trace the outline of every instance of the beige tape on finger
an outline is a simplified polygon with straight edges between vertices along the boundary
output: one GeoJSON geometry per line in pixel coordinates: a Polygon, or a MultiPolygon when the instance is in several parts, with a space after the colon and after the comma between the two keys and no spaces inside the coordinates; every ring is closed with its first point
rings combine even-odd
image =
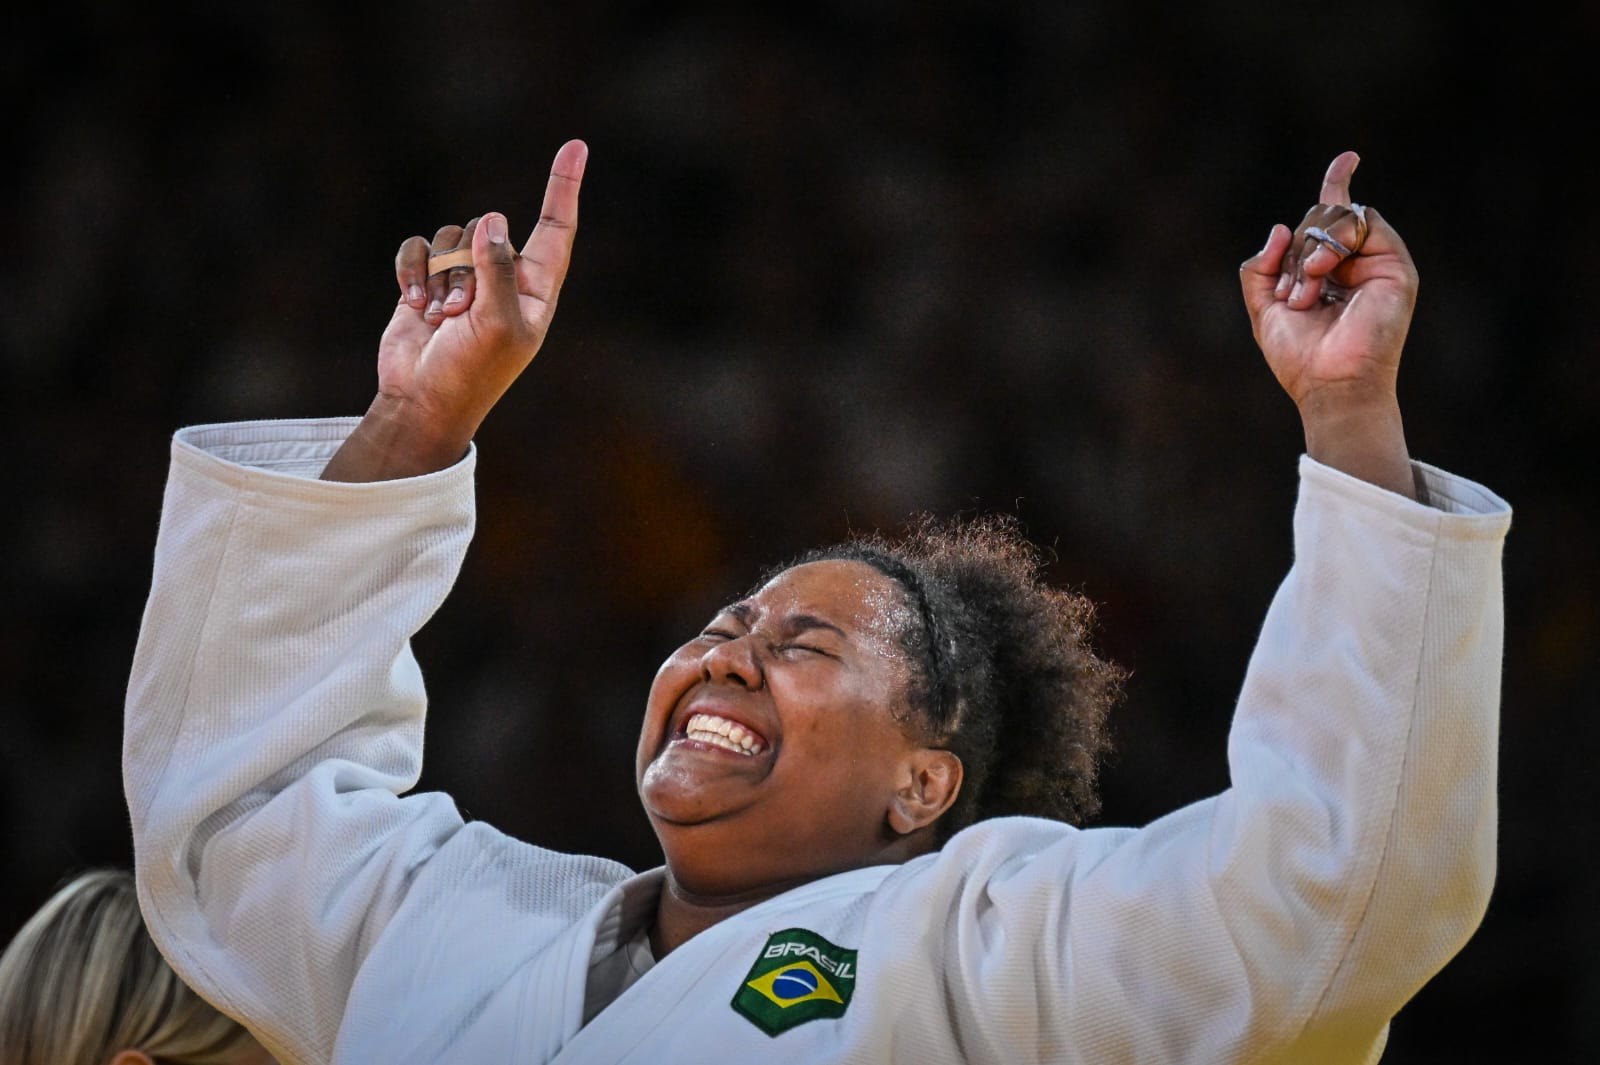
{"type": "Polygon", "coordinates": [[[472,268],[472,249],[468,247],[446,252],[429,255],[428,263],[429,277],[457,268],[472,268]]]}

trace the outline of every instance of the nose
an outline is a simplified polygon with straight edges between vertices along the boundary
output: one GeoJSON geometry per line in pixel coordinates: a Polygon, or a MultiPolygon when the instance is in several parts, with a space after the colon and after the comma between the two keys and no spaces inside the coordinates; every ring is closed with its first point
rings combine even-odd
{"type": "Polygon", "coordinates": [[[758,690],[764,684],[764,671],[755,647],[753,636],[746,635],[716,642],[702,655],[701,666],[703,675],[707,681],[729,681],[749,690],[758,690]]]}

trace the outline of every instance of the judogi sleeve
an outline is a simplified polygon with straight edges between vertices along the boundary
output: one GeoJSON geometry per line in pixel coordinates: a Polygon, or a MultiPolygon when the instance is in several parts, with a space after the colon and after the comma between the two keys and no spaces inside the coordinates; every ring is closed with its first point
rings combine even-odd
{"type": "Polygon", "coordinates": [[[1302,458],[1292,567],[1272,601],[1244,680],[1229,738],[1230,788],[1140,828],[1060,832],[1026,820],[980,824],[953,840],[946,949],[946,991],[968,1060],[1204,1063],[1261,1061],[1361,1063],[1379,1058],[1394,1014],[1464,945],[1485,912],[1495,873],[1497,747],[1503,634],[1501,551],[1511,518],[1508,506],[1485,488],[1419,464],[1432,506],[1411,501],[1302,458]]]}
{"type": "MultiPolygon", "coordinates": [[[[403,986],[423,979],[401,968],[454,952],[476,960],[448,990],[465,1009],[497,979],[495,941],[516,918],[519,938],[534,945],[582,911],[624,870],[596,859],[551,855],[464,821],[448,796],[409,794],[421,775],[425,692],[409,642],[451,589],[473,530],[473,456],[429,476],[368,484],[340,484],[315,479],[355,422],[342,420],[196,426],[174,437],[148,600],[133,662],[125,715],[123,766],[141,904],[153,938],[180,974],[218,1007],[246,1023],[285,1062],[325,1062],[366,1027],[407,1021],[382,1015],[387,992],[352,995],[359,981],[403,986]],[[404,905],[407,917],[407,943],[384,943],[392,917],[404,905]],[[491,912],[477,922],[455,910],[482,904],[491,912]],[[382,962],[362,970],[381,944],[382,962]]],[[[447,1039],[452,1016],[441,1010],[431,1025],[447,1039]]],[[[413,1004],[429,1008],[425,980],[413,1004]]]]}

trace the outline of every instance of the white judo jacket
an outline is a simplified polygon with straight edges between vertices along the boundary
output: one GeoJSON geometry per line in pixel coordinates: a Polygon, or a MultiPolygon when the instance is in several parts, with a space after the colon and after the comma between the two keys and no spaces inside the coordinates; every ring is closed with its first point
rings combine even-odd
{"type": "Polygon", "coordinates": [[[1468,940],[1484,913],[1495,870],[1497,733],[1502,643],[1501,550],[1511,511],[1488,489],[1419,464],[1432,505],[1414,503],[1301,457],[1293,565],[1272,603],[1248,668],[1228,742],[1229,788],[1142,827],[1082,829],[1028,818],[992,819],[957,834],[937,855],[820,879],[723,921],[667,955],[612,1000],[599,973],[650,919],[662,879],[601,858],[551,852],[464,820],[447,795],[418,793],[426,699],[409,641],[449,593],[474,529],[474,456],[430,476],[364,485],[315,480],[355,419],[192,426],[175,436],[150,592],[129,685],[123,755],[140,897],[151,935],[186,982],[251,1029],[285,1065],[604,1063],[1093,1063],[1372,1062],[1380,1056],[1392,1016],[1468,940]]]}

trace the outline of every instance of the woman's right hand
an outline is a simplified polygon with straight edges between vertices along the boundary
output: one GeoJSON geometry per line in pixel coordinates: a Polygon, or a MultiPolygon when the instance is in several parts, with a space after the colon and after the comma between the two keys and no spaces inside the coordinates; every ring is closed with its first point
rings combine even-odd
{"type": "Polygon", "coordinates": [[[587,145],[575,139],[562,146],[553,162],[538,223],[520,254],[509,244],[506,216],[492,211],[459,226],[443,226],[431,240],[417,235],[403,242],[396,257],[396,276],[402,294],[378,347],[378,393],[361,422],[321,474],[324,480],[369,481],[421,475],[459,462],[485,417],[535,356],[545,338],[569,264],[577,224],[579,191],[587,157],[587,145]],[[472,263],[429,277],[429,256],[470,249],[472,263]]]}

